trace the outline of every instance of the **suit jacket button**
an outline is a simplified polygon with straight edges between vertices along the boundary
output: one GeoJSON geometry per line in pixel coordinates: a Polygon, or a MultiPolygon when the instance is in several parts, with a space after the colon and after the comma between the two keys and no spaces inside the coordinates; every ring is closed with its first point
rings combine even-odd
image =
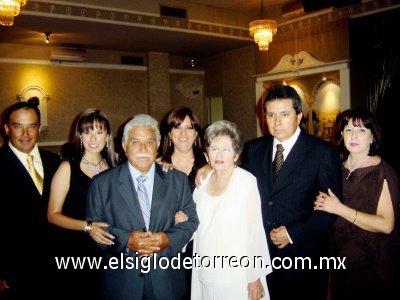
{"type": "Polygon", "coordinates": [[[271,222],[267,221],[267,225],[270,226],[271,224],[271,222]]]}
{"type": "Polygon", "coordinates": [[[275,202],[269,201],[268,204],[270,206],[272,206],[274,203],[275,202]]]}

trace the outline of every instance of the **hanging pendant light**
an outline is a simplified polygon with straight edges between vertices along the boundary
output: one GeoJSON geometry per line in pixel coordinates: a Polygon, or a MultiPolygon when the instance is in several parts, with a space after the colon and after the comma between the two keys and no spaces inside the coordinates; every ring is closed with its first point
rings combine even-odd
{"type": "Polygon", "coordinates": [[[12,26],[14,22],[14,17],[18,15],[20,12],[20,8],[24,6],[26,4],[27,0],[0,0],[0,25],[7,26],[12,26]]]}
{"type": "Polygon", "coordinates": [[[261,0],[261,11],[262,19],[260,20],[253,21],[249,23],[249,27],[250,35],[254,37],[254,41],[258,44],[260,51],[267,51],[270,43],[272,42],[273,37],[277,31],[277,25],[276,21],[272,20],[268,20],[264,19],[263,8],[263,0],[261,0]]]}

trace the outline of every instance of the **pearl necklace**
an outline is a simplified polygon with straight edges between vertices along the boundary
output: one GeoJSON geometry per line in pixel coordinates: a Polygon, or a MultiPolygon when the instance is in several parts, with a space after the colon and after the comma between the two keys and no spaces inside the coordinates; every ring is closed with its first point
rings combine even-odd
{"type": "Polygon", "coordinates": [[[102,165],[103,165],[104,160],[102,157],[100,160],[97,164],[95,164],[86,159],[83,155],[82,158],[85,164],[86,164],[92,167],[94,170],[96,174],[96,175],[100,173],[102,165]]]}
{"type": "Polygon", "coordinates": [[[370,156],[368,156],[364,159],[358,164],[353,168],[351,168],[351,164],[350,157],[348,159],[349,174],[348,175],[345,179],[346,180],[348,180],[350,176],[353,172],[354,171],[360,167],[368,160],[372,157],[370,156]]]}

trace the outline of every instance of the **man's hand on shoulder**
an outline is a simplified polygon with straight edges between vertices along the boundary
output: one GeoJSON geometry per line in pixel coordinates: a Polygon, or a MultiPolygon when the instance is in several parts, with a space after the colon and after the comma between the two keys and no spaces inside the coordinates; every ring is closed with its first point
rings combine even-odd
{"type": "Polygon", "coordinates": [[[162,170],[166,173],[170,170],[172,170],[174,168],[172,163],[167,163],[169,162],[162,161],[162,157],[158,157],[155,162],[158,164],[162,166],[162,170]]]}

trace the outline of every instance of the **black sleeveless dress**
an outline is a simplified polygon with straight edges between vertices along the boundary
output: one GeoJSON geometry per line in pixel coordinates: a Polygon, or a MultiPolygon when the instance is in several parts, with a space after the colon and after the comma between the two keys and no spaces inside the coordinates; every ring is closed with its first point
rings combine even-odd
{"type": "MultiPolygon", "coordinates": [[[[344,262],[346,269],[333,271],[333,298],[342,300],[349,299],[353,300],[358,299],[394,299],[399,296],[397,291],[400,284],[399,277],[400,268],[399,261],[400,254],[399,239],[399,193],[397,176],[389,164],[383,160],[378,165],[357,169],[352,173],[348,179],[343,181],[343,190],[344,204],[365,213],[375,214],[385,178],[387,181],[395,215],[395,224],[392,233],[388,234],[369,232],[354,225],[342,218],[338,218],[333,227],[335,256],[346,257],[344,262]]],[[[343,178],[347,178],[350,171],[342,167],[343,178]]]]}
{"type": "MultiPolygon", "coordinates": [[[[68,269],[59,271],[60,277],[57,281],[62,280],[61,284],[63,288],[60,292],[60,298],[65,299],[101,299],[102,291],[102,268],[90,268],[87,260],[99,260],[102,256],[102,252],[89,235],[81,231],[70,230],[59,228],[58,253],[66,259],[69,257],[81,258],[81,262],[86,259],[85,263],[82,268],[76,269],[70,263],[68,269]]],[[[71,160],[69,161],[71,168],[70,186],[63,208],[63,214],[72,218],[82,220],[86,220],[86,198],[89,186],[92,179],[82,172],[78,162],[71,160]]]]}

